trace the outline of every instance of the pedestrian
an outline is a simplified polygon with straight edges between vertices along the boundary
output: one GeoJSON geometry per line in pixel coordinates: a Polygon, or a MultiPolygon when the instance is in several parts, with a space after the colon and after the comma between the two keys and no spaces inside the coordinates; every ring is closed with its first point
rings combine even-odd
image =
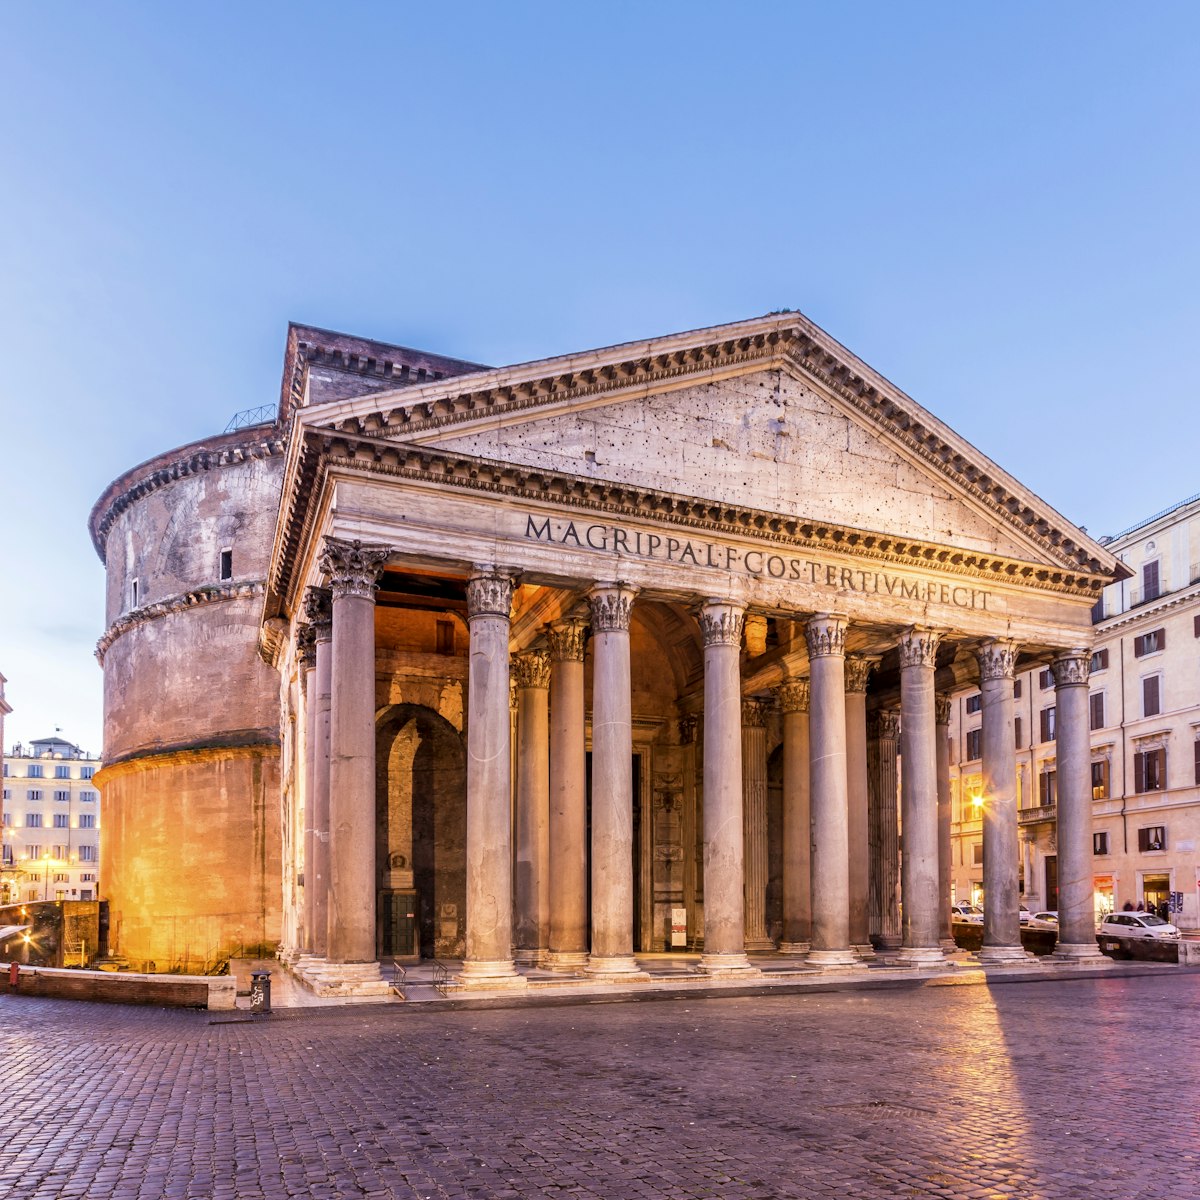
{"type": "Polygon", "coordinates": [[[1167,900],[1160,901],[1158,908],[1158,914],[1161,919],[1166,922],[1169,922],[1169,906],[1167,900]]]}
{"type": "Polygon", "coordinates": [[[1134,906],[1131,900],[1127,900],[1123,907],[1123,911],[1128,912],[1134,911],[1134,906]]]}
{"type": "Polygon", "coordinates": [[[1136,912],[1145,912],[1145,904],[1143,901],[1139,900],[1136,907],[1136,912]]]}

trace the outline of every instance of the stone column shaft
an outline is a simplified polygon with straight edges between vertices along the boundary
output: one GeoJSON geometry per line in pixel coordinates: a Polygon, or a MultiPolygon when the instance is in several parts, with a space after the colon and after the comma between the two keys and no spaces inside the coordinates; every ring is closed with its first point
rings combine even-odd
{"type": "Polygon", "coordinates": [[[321,568],[332,578],[332,639],[330,801],[331,877],[330,881],[327,958],[340,965],[377,963],[376,933],[375,656],[374,593],[389,552],[387,548],[327,539],[321,568]]]}
{"type": "Polygon", "coordinates": [[[1061,652],[1052,664],[1056,685],[1056,734],[1058,893],[1059,933],[1055,957],[1071,961],[1110,962],[1100,951],[1096,942],[1093,875],[1091,765],[1089,694],[1090,652],[1081,648],[1061,652]]]}
{"type": "Polygon", "coordinates": [[[955,947],[953,936],[951,897],[952,863],[952,803],[950,783],[950,760],[949,727],[951,703],[948,696],[937,695],[935,699],[936,715],[935,724],[938,828],[938,908],[939,940],[944,950],[953,951],[955,947]]]}
{"type": "Polygon", "coordinates": [[[782,793],[783,825],[783,934],[780,951],[791,954],[805,954],[810,950],[811,928],[811,836],[809,708],[809,680],[794,680],[783,684],[778,691],[783,717],[783,770],[782,793]]]}
{"type": "Polygon", "coordinates": [[[326,589],[310,589],[306,596],[306,605],[315,629],[315,668],[311,684],[310,699],[313,709],[313,734],[310,802],[311,806],[312,848],[311,866],[306,868],[306,894],[311,894],[311,940],[308,952],[317,957],[326,956],[328,944],[330,861],[330,778],[332,671],[332,597],[326,589]]]}
{"type": "Polygon", "coordinates": [[[550,690],[550,806],[549,853],[550,903],[549,966],[559,969],[578,969],[586,965],[588,946],[587,909],[587,837],[584,648],[586,625],[580,621],[557,622],[549,632],[551,659],[550,690]]]}
{"type": "Polygon", "coordinates": [[[902,944],[899,898],[900,886],[899,813],[898,807],[899,785],[898,756],[900,729],[899,714],[893,710],[883,710],[872,716],[872,735],[868,741],[870,794],[871,875],[870,879],[871,931],[882,950],[897,950],[902,944]]]}
{"type": "Polygon", "coordinates": [[[849,937],[851,945],[860,956],[869,956],[874,953],[870,940],[869,905],[869,793],[867,762],[866,695],[868,676],[875,662],[856,656],[846,658],[846,699],[847,827],[849,883],[849,937]]]}
{"type": "Polygon", "coordinates": [[[760,951],[774,950],[774,943],[768,935],[766,924],[766,903],[769,872],[768,852],[766,710],[760,700],[748,699],[742,702],[742,767],[744,848],[745,950],[760,951]]]}
{"type": "Polygon", "coordinates": [[[302,733],[303,751],[303,840],[300,849],[300,870],[303,881],[303,890],[300,894],[299,935],[296,948],[303,954],[312,954],[314,945],[313,908],[315,889],[312,885],[314,849],[313,801],[316,742],[315,632],[310,624],[302,628],[298,657],[299,671],[304,705],[302,733]]]}
{"type": "Polygon", "coordinates": [[[518,721],[514,935],[516,961],[531,965],[545,962],[549,941],[549,721],[548,716],[549,660],[546,654],[530,653],[519,656],[514,663],[517,686],[518,721]]]}
{"type": "Polygon", "coordinates": [[[903,960],[915,965],[937,964],[945,958],[939,942],[938,898],[939,867],[934,675],[938,634],[931,630],[913,628],[900,641],[901,685],[901,791],[903,842],[902,867],[902,898],[903,960]]]}
{"type": "Polygon", "coordinates": [[[631,609],[637,589],[621,584],[594,586],[589,596],[592,609],[593,645],[592,763],[592,931],[588,973],[604,977],[628,977],[639,973],[633,954],[633,805],[630,634],[631,609]]]}
{"type": "Polygon", "coordinates": [[[805,625],[810,663],[810,758],[812,847],[811,866],[812,888],[812,936],[808,962],[824,967],[841,969],[858,961],[849,944],[849,876],[848,787],[846,764],[846,723],[844,650],[846,627],[845,618],[830,614],[817,614],[805,625]]]}

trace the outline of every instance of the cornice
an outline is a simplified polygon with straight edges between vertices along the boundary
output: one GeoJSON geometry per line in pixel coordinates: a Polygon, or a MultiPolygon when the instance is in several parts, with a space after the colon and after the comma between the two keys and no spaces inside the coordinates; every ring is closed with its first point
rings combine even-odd
{"type": "Polygon", "coordinates": [[[1165,612],[1200,598],[1200,586],[1192,585],[1187,588],[1166,594],[1150,604],[1144,604],[1107,619],[1094,627],[1095,636],[1098,640],[1113,630],[1120,629],[1144,620],[1151,623],[1165,612]]]}
{"type": "Polygon", "coordinates": [[[217,744],[170,747],[154,750],[134,752],[103,766],[95,775],[92,782],[99,786],[103,786],[123,776],[174,765],[190,765],[214,761],[224,762],[235,759],[278,757],[280,749],[279,741],[257,740],[233,744],[217,744]]]}
{"type": "Polygon", "coordinates": [[[262,580],[206,586],[131,610],[123,614],[110,624],[98,641],[94,654],[102,667],[108,649],[121,636],[132,628],[176,613],[209,605],[241,599],[251,599],[265,594],[267,584],[262,580]]]}
{"type": "Polygon", "coordinates": [[[608,517],[647,520],[694,529],[710,537],[747,536],[791,549],[853,554],[860,558],[910,569],[932,569],[994,583],[1010,583],[1095,600],[1111,577],[1060,569],[1000,556],[730,504],[703,498],[496,461],[428,447],[420,447],[310,427],[300,432],[291,484],[282,501],[281,534],[266,611],[282,611],[290,602],[292,564],[315,523],[323,476],[331,470],[415,481],[604,514],[608,517]]]}

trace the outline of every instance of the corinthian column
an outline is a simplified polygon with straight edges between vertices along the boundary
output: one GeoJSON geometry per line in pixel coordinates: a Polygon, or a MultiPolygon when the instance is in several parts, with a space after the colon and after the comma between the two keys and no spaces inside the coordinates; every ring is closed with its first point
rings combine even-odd
{"type": "Polygon", "coordinates": [[[939,694],[935,698],[935,713],[938,834],[938,897],[939,941],[945,951],[954,951],[956,947],[953,936],[951,901],[952,849],[952,805],[950,783],[950,761],[949,728],[951,701],[949,695],[939,694]]]}
{"type": "Polygon", "coordinates": [[[983,944],[978,956],[983,963],[1000,963],[1026,959],[1020,940],[1018,871],[1019,857],[1016,797],[1014,667],[1017,651],[1016,643],[1006,640],[989,640],[978,651],[982,715],[983,853],[984,857],[984,923],[983,944]]]}
{"type": "Polygon", "coordinates": [[[633,956],[633,808],[630,631],[631,608],[638,589],[621,583],[594,586],[589,594],[594,642],[592,728],[592,934],[588,973],[603,977],[644,978],[633,956]]]}
{"type": "Polygon", "coordinates": [[[783,864],[783,933],[779,951],[789,954],[805,954],[810,950],[811,927],[811,827],[810,806],[809,683],[807,679],[787,681],[777,691],[783,718],[783,777],[782,784],[783,864]]]}
{"type": "Polygon", "coordinates": [[[549,852],[550,922],[548,965],[555,969],[573,970],[586,966],[588,945],[587,914],[587,844],[584,655],[586,624],[575,619],[552,624],[548,632],[551,664],[550,681],[550,797],[549,852]]]}
{"type": "Polygon", "coordinates": [[[768,882],[766,706],[758,700],[746,699],[742,701],[742,761],[744,844],[745,950],[766,951],[775,949],[766,929],[766,897],[768,882]]]}
{"type": "Polygon", "coordinates": [[[849,937],[852,948],[862,957],[871,957],[874,951],[870,941],[869,908],[869,815],[866,721],[866,694],[869,675],[875,661],[852,654],[845,659],[846,713],[847,819],[849,885],[849,937]]]}
{"type": "Polygon", "coordinates": [[[699,619],[704,645],[704,750],[703,773],[704,891],[704,951],[700,967],[711,974],[756,973],[745,955],[744,928],[744,840],[741,753],[741,718],[740,649],[744,612],[742,606],[719,600],[707,600],[700,609],[699,619]]]}
{"type": "Polygon", "coordinates": [[[849,967],[858,961],[849,944],[849,882],[848,787],[846,765],[846,721],[844,653],[846,622],[842,616],[818,613],[807,622],[806,633],[810,664],[810,752],[812,852],[812,937],[808,963],[828,968],[849,967]]]}
{"type": "Polygon", "coordinates": [[[870,717],[868,744],[868,771],[870,787],[870,839],[871,867],[870,884],[871,930],[882,950],[897,950],[902,944],[899,901],[900,869],[898,796],[899,787],[898,754],[900,731],[899,714],[893,710],[881,710],[870,717]]]}
{"type": "Polygon", "coordinates": [[[1090,653],[1083,648],[1062,651],[1052,662],[1056,689],[1057,845],[1058,849],[1059,931],[1055,957],[1072,962],[1111,962],[1100,952],[1096,941],[1093,890],[1091,764],[1088,691],[1090,653]]]}
{"type": "Polygon", "coordinates": [[[306,816],[306,824],[312,826],[312,857],[306,868],[306,902],[311,903],[309,954],[315,957],[325,957],[328,942],[330,863],[330,759],[332,664],[332,594],[328,589],[312,587],[306,590],[304,603],[306,616],[314,633],[315,670],[310,686],[309,701],[312,711],[312,737],[308,803],[312,813],[306,816]]]}
{"type": "Polygon", "coordinates": [[[543,962],[548,952],[549,930],[549,783],[548,692],[551,668],[547,654],[526,652],[514,660],[518,703],[517,746],[515,920],[514,927],[516,961],[531,965],[543,962]]]}
{"type": "Polygon", "coordinates": [[[349,981],[367,984],[378,980],[376,937],[375,652],[374,597],[390,548],[326,538],[320,569],[331,577],[333,634],[332,639],[330,802],[331,871],[329,898],[328,960],[334,964],[362,964],[358,972],[338,972],[349,981]]]}
{"type": "Polygon", "coordinates": [[[944,953],[939,943],[938,902],[938,851],[934,673],[939,634],[930,629],[914,628],[905,633],[899,643],[901,671],[901,793],[903,840],[902,871],[902,913],[903,947],[899,958],[910,965],[927,965],[944,962],[944,953]]]}
{"type": "Polygon", "coordinates": [[[490,567],[478,567],[467,583],[469,634],[466,869],[466,952],[460,979],[463,986],[485,988],[522,986],[526,980],[516,972],[512,956],[511,745],[509,636],[514,580],[509,572],[490,567]]]}

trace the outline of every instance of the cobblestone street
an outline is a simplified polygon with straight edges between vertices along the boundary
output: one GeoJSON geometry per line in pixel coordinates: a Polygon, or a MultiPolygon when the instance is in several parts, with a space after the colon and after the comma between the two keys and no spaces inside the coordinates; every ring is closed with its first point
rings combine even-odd
{"type": "Polygon", "coordinates": [[[1194,1200],[1200,1192],[1200,1013],[1200,975],[1165,971],[1140,977],[816,993],[773,997],[443,1012],[408,1008],[315,1009],[254,1019],[245,1014],[145,1010],[14,997],[0,997],[4,1138],[0,1161],[0,1195],[12,1200],[58,1197],[118,1198],[549,1197],[893,1198],[915,1196],[1083,1200],[1194,1200]]]}

